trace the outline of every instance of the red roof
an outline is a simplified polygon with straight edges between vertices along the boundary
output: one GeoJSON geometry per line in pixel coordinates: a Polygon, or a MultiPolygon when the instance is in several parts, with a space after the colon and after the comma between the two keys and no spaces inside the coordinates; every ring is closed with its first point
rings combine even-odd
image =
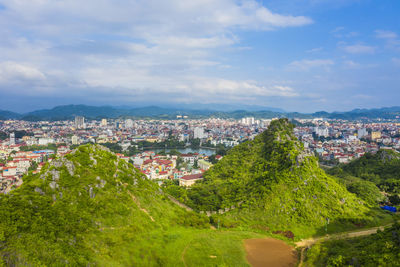
{"type": "Polygon", "coordinates": [[[145,165],[153,162],[153,160],[151,159],[147,159],[149,160],[145,160],[143,164],[145,165]]]}
{"type": "Polygon", "coordinates": [[[172,164],[172,161],[168,160],[157,159],[156,162],[159,164],[165,165],[169,165],[172,164]]]}
{"type": "Polygon", "coordinates": [[[203,177],[203,173],[199,173],[199,174],[186,175],[186,176],[181,177],[181,179],[188,180],[193,180],[202,179],[203,177]]]}

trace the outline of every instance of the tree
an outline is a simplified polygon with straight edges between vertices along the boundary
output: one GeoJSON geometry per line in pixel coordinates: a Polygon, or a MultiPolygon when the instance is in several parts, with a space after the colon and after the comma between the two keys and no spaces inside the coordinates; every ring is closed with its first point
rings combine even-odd
{"type": "Polygon", "coordinates": [[[193,168],[196,169],[200,168],[199,167],[198,164],[198,160],[194,160],[193,168]]]}

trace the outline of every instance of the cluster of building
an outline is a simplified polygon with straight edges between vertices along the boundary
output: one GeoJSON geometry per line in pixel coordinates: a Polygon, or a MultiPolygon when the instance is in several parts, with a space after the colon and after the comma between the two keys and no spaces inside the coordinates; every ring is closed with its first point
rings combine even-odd
{"type": "MultiPolygon", "coordinates": [[[[195,180],[201,179],[203,173],[213,165],[208,160],[208,156],[197,153],[193,153],[174,155],[167,154],[165,155],[158,155],[154,152],[150,151],[146,151],[131,157],[133,165],[137,168],[150,179],[157,180],[170,179],[179,180],[179,184],[185,186],[189,186],[193,184],[195,180]]],[[[222,158],[222,156],[217,155],[218,160],[222,158]]]]}
{"type": "MultiPolygon", "coordinates": [[[[168,154],[158,155],[154,152],[148,151],[139,145],[145,141],[154,143],[172,139],[183,143],[189,148],[194,139],[200,142],[200,146],[212,146],[222,145],[226,147],[231,147],[247,140],[252,139],[267,128],[271,120],[257,120],[251,117],[245,118],[239,120],[211,118],[194,120],[181,118],[174,120],[147,120],[117,119],[87,120],[83,117],[78,116],[72,121],[47,121],[33,122],[14,120],[0,121],[0,133],[4,133],[0,143],[0,192],[6,192],[21,183],[21,177],[30,170],[38,171],[47,159],[54,154],[62,155],[68,153],[73,146],[89,142],[96,143],[115,143],[120,145],[123,153],[134,145],[139,153],[127,156],[118,153],[119,157],[131,162],[150,179],[179,179],[181,185],[189,186],[202,177],[203,172],[212,166],[207,156],[195,153],[176,155],[168,154]]],[[[305,148],[319,155],[321,160],[333,163],[346,163],[363,155],[367,152],[375,152],[382,148],[400,150],[400,123],[384,122],[367,123],[338,120],[311,119],[307,120],[298,119],[299,125],[295,129],[295,134],[303,143],[305,148]]]]}
{"type": "Polygon", "coordinates": [[[305,147],[317,153],[323,161],[334,163],[347,163],[353,159],[361,157],[367,152],[374,153],[380,149],[387,149],[400,150],[400,123],[367,123],[343,121],[306,120],[305,120],[301,121],[309,126],[295,127],[295,134],[303,143],[305,147]],[[309,125],[311,121],[313,125],[309,125]]]}

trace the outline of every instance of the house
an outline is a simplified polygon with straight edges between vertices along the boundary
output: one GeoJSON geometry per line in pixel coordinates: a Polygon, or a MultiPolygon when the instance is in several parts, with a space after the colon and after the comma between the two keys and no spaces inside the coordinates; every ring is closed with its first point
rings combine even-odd
{"type": "Polygon", "coordinates": [[[16,176],[17,174],[17,167],[15,166],[11,167],[5,167],[3,170],[3,176],[16,176]]]}
{"type": "Polygon", "coordinates": [[[198,163],[199,168],[202,170],[207,170],[213,165],[209,162],[204,160],[199,160],[198,163]]]}
{"type": "Polygon", "coordinates": [[[188,163],[192,165],[194,164],[195,160],[199,159],[198,158],[198,155],[189,153],[190,154],[181,154],[181,159],[182,157],[183,161],[188,163]]]}
{"type": "Polygon", "coordinates": [[[184,176],[180,178],[179,179],[179,185],[181,186],[185,186],[189,187],[192,186],[195,182],[203,179],[203,173],[199,173],[197,174],[193,174],[184,176]]]}
{"type": "Polygon", "coordinates": [[[217,160],[221,160],[222,158],[222,156],[220,155],[216,155],[215,158],[217,160]]]}

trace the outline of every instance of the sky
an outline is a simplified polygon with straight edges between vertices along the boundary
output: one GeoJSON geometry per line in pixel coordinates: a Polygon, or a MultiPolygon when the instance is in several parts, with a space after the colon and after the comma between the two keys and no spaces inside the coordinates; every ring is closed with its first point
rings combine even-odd
{"type": "Polygon", "coordinates": [[[242,0],[69,0],[0,0],[0,109],[22,112],[68,104],[143,106],[153,104],[170,106],[208,104],[254,105],[279,108],[289,111],[308,112],[321,111],[344,111],[356,108],[374,108],[400,105],[400,0],[242,0]]]}

